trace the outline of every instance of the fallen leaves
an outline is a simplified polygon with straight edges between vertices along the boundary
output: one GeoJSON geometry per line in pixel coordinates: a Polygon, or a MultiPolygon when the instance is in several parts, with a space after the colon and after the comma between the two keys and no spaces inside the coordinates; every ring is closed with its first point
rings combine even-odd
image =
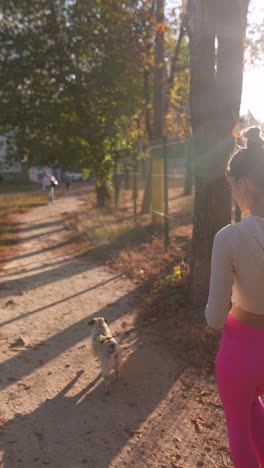
{"type": "Polygon", "coordinates": [[[196,433],[199,433],[197,434],[201,433],[201,427],[199,423],[196,419],[192,419],[191,422],[194,426],[196,433]]]}

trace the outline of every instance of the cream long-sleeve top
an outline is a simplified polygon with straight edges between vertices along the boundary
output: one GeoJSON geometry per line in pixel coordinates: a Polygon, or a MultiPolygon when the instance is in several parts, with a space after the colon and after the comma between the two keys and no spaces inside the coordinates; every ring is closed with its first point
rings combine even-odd
{"type": "Polygon", "coordinates": [[[223,328],[227,316],[230,309],[230,302],[245,311],[261,315],[264,314],[264,218],[251,215],[239,222],[239,223],[228,225],[219,231],[215,236],[212,253],[210,286],[208,302],[206,307],[205,314],[208,325],[216,329],[223,328]]]}

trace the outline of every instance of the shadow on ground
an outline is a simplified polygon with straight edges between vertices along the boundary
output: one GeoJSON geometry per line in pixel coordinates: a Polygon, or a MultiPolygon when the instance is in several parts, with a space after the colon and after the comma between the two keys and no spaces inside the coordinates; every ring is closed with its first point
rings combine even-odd
{"type": "MultiPolygon", "coordinates": [[[[151,316],[142,312],[136,321],[134,330],[126,330],[118,337],[124,349],[128,348],[131,352],[126,353],[120,380],[113,385],[113,394],[105,397],[103,383],[96,372],[92,380],[87,382],[85,376],[90,357],[86,346],[83,347],[84,358],[81,365],[74,369],[75,375],[70,378],[66,386],[62,387],[53,399],[44,399],[42,404],[29,414],[17,414],[13,420],[2,425],[0,432],[1,436],[0,448],[4,454],[4,468],[39,468],[46,464],[55,468],[75,468],[84,466],[102,468],[115,465],[115,459],[126,445],[132,440],[134,445],[140,445],[137,430],[150,416],[165,397],[187,366],[200,364],[201,369],[209,365],[207,360],[199,352],[199,338],[195,343],[195,335],[191,334],[187,324],[181,324],[176,312],[174,317],[151,316]],[[194,358],[193,349],[197,351],[197,362],[194,358]]],[[[1,389],[12,384],[37,369],[87,338],[88,329],[87,322],[92,316],[87,317],[59,333],[52,336],[38,346],[24,350],[1,365],[1,389]]],[[[129,294],[110,305],[116,309],[120,308],[119,315],[124,318],[134,305],[129,303],[133,297],[129,294]]],[[[111,310],[107,307],[93,315],[106,316],[111,323],[111,310]]],[[[47,374],[41,383],[43,390],[48,388],[51,377],[47,374]]],[[[56,371],[63,372],[63,368],[56,371]]]]}

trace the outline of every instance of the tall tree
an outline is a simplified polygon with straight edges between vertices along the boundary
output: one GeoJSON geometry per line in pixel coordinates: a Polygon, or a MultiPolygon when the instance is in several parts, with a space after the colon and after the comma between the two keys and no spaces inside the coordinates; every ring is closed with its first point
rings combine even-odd
{"type": "Polygon", "coordinates": [[[190,54],[191,76],[190,102],[191,120],[193,132],[193,145],[195,168],[195,196],[193,222],[192,257],[192,273],[190,297],[193,304],[203,303],[207,298],[210,270],[210,261],[213,239],[216,232],[222,227],[230,222],[231,212],[230,194],[224,176],[224,167],[233,145],[232,130],[238,120],[242,88],[244,44],[247,14],[249,0],[189,0],[188,7],[188,24],[190,40],[190,54]]]}
{"type": "Polygon", "coordinates": [[[175,51],[172,46],[165,52],[172,62],[171,73],[168,80],[166,74],[164,43],[167,28],[164,18],[165,0],[146,2],[139,0],[119,0],[88,2],[84,0],[55,0],[49,3],[44,0],[13,1],[3,0],[1,6],[3,15],[0,24],[0,97],[0,132],[9,136],[8,145],[10,157],[36,165],[58,165],[64,168],[89,168],[97,177],[98,201],[103,204],[114,168],[116,158],[124,149],[135,147],[139,134],[143,144],[149,142],[155,131],[155,138],[159,137],[163,123],[164,96],[166,92],[166,80],[172,84],[179,54],[179,46],[182,41],[182,28],[175,51]],[[135,131],[135,123],[139,120],[140,128],[135,131]]]}
{"type": "Polygon", "coordinates": [[[165,15],[164,10],[165,4],[165,0],[156,0],[156,27],[155,50],[155,60],[154,79],[153,102],[153,124],[152,139],[161,139],[163,135],[164,119],[164,105],[165,107],[164,95],[165,87],[164,89],[165,71],[165,60],[164,62],[165,54],[164,50],[165,44],[164,45],[165,27],[165,15]]]}
{"type": "Polygon", "coordinates": [[[141,65],[138,56],[140,48],[140,37],[137,30],[135,9],[130,0],[106,2],[102,0],[95,2],[58,0],[51,2],[29,0],[13,2],[2,0],[3,17],[0,26],[1,67],[0,82],[1,97],[0,104],[0,126],[3,133],[10,135],[9,154],[21,161],[26,159],[32,164],[58,164],[63,167],[72,167],[77,166],[88,167],[97,175],[99,203],[104,203],[102,194],[107,194],[106,186],[113,170],[115,153],[132,144],[136,133],[131,131],[135,117],[141,107],[143,87],[139,70],[141,65]]]}
{"type": "MultiPolygon", "coordinates": [[[[185,35],[186,30],[185,25],[186,12],[184,6],[184,2],[177,2],[177,7],[170,12],[170,22],[166,16],[166,0],[156,0],[152,2],[152,12],[153,16],[152,21],[155,25],[155,29],[148,32],[153,33],[152,44],[154,43],[154,51],[150,48],[145,48],[149,52],[147,66],[144,70],[144,89],[146,126],[149,143],[160,141],[164,135],[165,127],[167,132],[176,139],[184,138],[188,132],[187,106],[189,85],[188,47],[185,35]]],[[[145,213],[149,212],[151,208],[151,167],[150,167],[142,205],[142,212],[145,213]]]]}

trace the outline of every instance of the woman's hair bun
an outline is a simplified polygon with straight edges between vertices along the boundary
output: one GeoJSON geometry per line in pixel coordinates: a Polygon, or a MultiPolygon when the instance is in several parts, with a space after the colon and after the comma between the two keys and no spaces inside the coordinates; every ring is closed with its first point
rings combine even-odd
{"type": "Polygon", "coordinates": [[[243,133],[243,135],[247,140],[247,147],[249,148],[256,147],[260,147],[264,144],[264,140],[261,136],[261,130],[259,127],[255,126],[253,127],[251,127],[243,133]]]}

